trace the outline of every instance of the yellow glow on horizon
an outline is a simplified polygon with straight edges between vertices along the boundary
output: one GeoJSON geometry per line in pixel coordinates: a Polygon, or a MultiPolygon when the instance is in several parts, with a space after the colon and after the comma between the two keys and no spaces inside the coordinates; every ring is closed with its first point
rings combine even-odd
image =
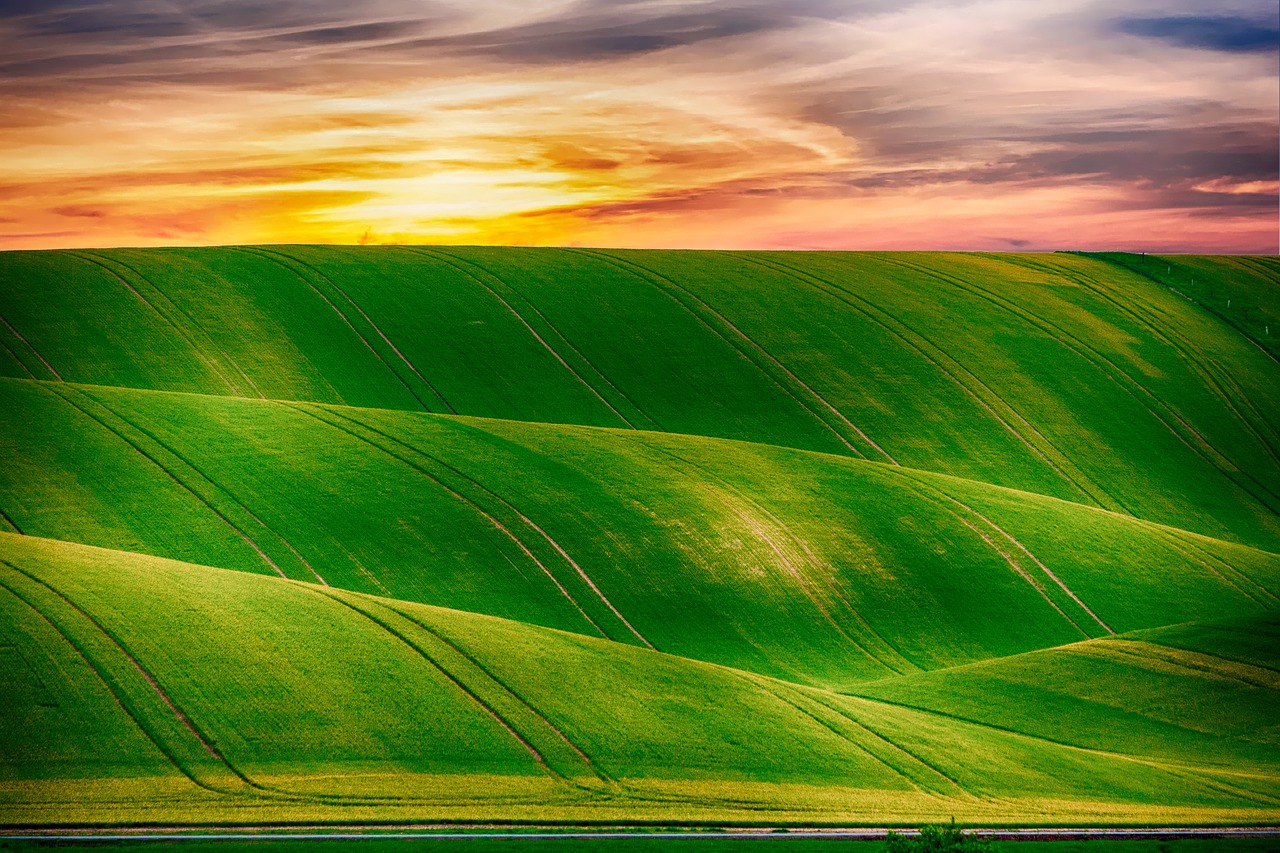
{"type": "MultiPolygon", "coordinates": [[[[1109,55],[1101,65],[1087,52],[1037,55],[1035,63],[994,48],[1044,18],[1043,10],[1017,0],[970,0],[965,14],[939,15],[911,7],[886,11],[854,26],[830,22],[788,29],[786,37],[746,34],[736,54],[689,50],[531,64],[429,54],[421,70],[392,44],[350,61],[368,75],[273,87],[164,80],[98,100],[69,86],[49,104],[31,100],[0,135],[0,248],[191,243],[404,241],[702,246],[935,246],[1074,245],[1123,232],[1134,246],[1165,233],[1190,233],[1195,209],[1168,210],[1138,175],[1101,182],[1086,171],[1063,178],[1035,159],[1061,147],[1068,158],[1072,135],[1145,133],[1134,103],[1238,103],[1213,120],[1275,113],[1276,80],[1213,55],[1160,64],[1140,51],[1109,55]]],[[[464,34],[574,12],[567,0],[559,6],[493,2],[446,26],[464,34]]],[[[1218,247],[1273,244],[1256,207],[1251,218],[1224,209],[1202,223],[1218,247]]],[[[1277,192],[1276,181],[1212,177],[1174,190],[1243,201],[1277,192]]],[[[265,62],[305,69],[323,51],[314,44],[280,49],[265,62]]],[[[1153,137],[1175,126],[1154,123],[1153,137]]]]}

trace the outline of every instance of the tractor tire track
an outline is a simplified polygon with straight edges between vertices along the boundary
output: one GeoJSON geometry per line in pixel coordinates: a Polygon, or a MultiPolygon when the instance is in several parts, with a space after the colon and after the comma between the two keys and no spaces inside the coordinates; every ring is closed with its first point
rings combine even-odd
{"type": "MultiPolygon", "coordinates": [[[[637,429],[634,423],[624,415],[573,367],[547,341],[508,301],[479,277],[464,267],[447,258],[444,254],[432,251],[398,246],[401,250],[424,257],[432,258],[459,272],[480,286],[502,304],[511,315],[515,317],[546,351],[550,354],[620,420],[630,429],[637,429]]],[[[546,322],[545,318],[538,312],[542,321],[546,322]]],[[[559,334],[552,325],[552,330],[559,334]]]]}
{"type": "MultiPolygon", "coordinates": [[[[971,792],[955,778],[934,764],[902,746],[860,719],[854,717],[846,710],[832,705],[817,696],[810,696],[811,700],[829,709],[863,730],[890,749],[903,754],[913,761],[950,783],[965,797],[976,799],[999,800],[994,797],[979,797],[971,792]]],[[[866,701],[862,697],[852,694],[838,694],[850,699],[866,701]]]]}
{"type": "Polygon", "coordinates": [[[565,249],[585,256],[599,259],[645,282],[678,304],[697,321],[734,350],[829,431],[857,457],[869,460],[868,455],[853,444],[848,437],[825,418],[801,397],[806,394],[819,405],[827,409],[850,428],[867,444],[892,464],[898,464],[894,458],[885,451],[839,411],[755,341],[707,303],[668,277],[634,262],[596,251],[577,249],[565,249]],[[717,328],[708,318],[675,295],[661,281],[683,293],[729,330],[729,334],[717,328]],[[770,363],[790,381],[785,381],[764,366],[770,363]],[[758,357],[752,357],[749,352],[756,352],[758,357]]]}
{"type": "MultiPolygon", "coordinates": [[[[905,477],[942,499],[959,507],[986,526],[1027,557],[1056,585],[1108,634],[1116,633],[1091,609],[1051,570],[1020,541],[990,519],[969,505],[944,492],[938,487],[908,472],[904,472],[905,477]]],[[[1017,571],[1025,578],[1048,600],[1048,596],[1040,586],[1033,581],[1030,576],[1018,566],[1017,571]]],[[[1050,600],[1051,604],[1089,638],[1087,633],[1050,600]]],[[[1014,566],[1013,559],[991,541],[992,546],[1014,566]]],[[[961,517],[962,522],[968,525],[986,539],[984,535],[961,517]]]]}
{"type": "MultiPolygon", "coordinates": [[[[154,677],[115,635],[94,617],[61,592],[43,580],[4,560],[0,560],[5,565],[47,589],[88,620],[134,667],[187,731],[193,735],[208,754],[258,795],[298,803],[318,802],[332,804],[348,804],[352,802],[389,802],[399,798],[370,798],[328,794],[301,795],[258,782],[243,772],[227,758],[189,716],[182,711],[154,677]]],[[[173,760],[180,771],[199,786],[218,793],[245,794],[249,792],[222,791],[198,780],[178,763],[175,755],[173,760]]],[[[175,754],[166,747],[139,722],[140,717],[127,709],[129,714],[168,757],[175,754]]],[[[99,668],[90,664],[116,696],[116,691],[99,668]]],[[[323,594],[318,588],[304,587],[323,594]]],[[[76,645],[83,658],[86,654],[76,645]]],[[[69,636],[59,629],[65,638],[69,636]]]]}
{"type": "MultiPolygon", "coordinates": [[[[209,756],[217,761],[247,786],[256,787],[255,783],[230,762],[225,756],[161,686],[155,677],[137,658],[117,636],[94,616],[53,585],[6,560],[0,560],[7,567],[46,589],[87,620],[132,666],[183,727],[200,745],[209,756]]],[[[158,737],[141,724],[140,716],[128,707],[104,672],[91,662],[85,650],[71,639],[69,635],[30,601],[18,593],[11,586],[0,581],[5,587],[43,617],[77,652],[106,685],[119,704],[176,767],[194,783],[208,790],[223,794],[234,793],[217,789],[197,779],[193,772],[181,765],[176,756],[158,737]]]]}
{"type": "Polygon", "coordinates": [[[1150,528],[1171,544],[1173,548],[1187,558],[1198,564],[1255,603],[1267,609],[1272,609],[1266,604],[1225,575],[1212,567],[1206,560],[1210,560],[1216,563],[1230,574],[1235,576],[1259,591],[1274,602],[1280,605],[1280,598],[1240,569],[1201,545],[1189,536],[1184,536],[1162,526],[1153,524],[1150,528]]]}
{"type": "Polygon", "coordinates": [[[653,431],[666,432],[666,428],[655,418],[643,409],[620,387],[612,381],[540,310],[528,296],[511,282],[491,269],[471,258],[460,259],[491,277],[521,300],[536,317],[548,327],[583,363],[596,376],[633,410],[635,415],[649,422],[653,431]]]}
{"type": "MultiPolygon", "coordinates": [[[[236,387],[211,356],[206,351],[205,346],[196,343],[195,337],[144,296],[136,286],[108,264],[108,259],[96,253],[87,251],[75,252],[68,251],[68,255],[97,266],[121,283],[183,339],[195,354],[222,382],[233,396],[246,397],[243,389],[236,387]]],[[[212,338],[186,311],[181,308],[150,279],[135,268],[124,262],[113,258],[111,262],[127,270],[158,293],[172,309],[185,317],[190,325],[200,334],[205,345],[214,352],[221,352],[212,338]]]]}
{"type": "MultiPolygon", "coordinates": [[[[924,785],[902,769],[884,758],[802,705],[797,701],[784,695],[781,684],[776,689],[759,679],[732,669],[741,679],[812,720],[904,780],[916,791],[936,799],[949,799],[944,792],[924,785]]],[[[882,741],[894,751],[909,754],[872,732],[864,726],[842,714],[837,715],[849,722],[857,729],[865,732],[876,740],[882,741]]],[[[834,711],[830,707],[799,691],[791,691],[829,711],[834,711]]]]}
{"type": "MultiPolygon", "coordinates": [[[[1086,273],[1075,274],[1062,269],[1062,275],[1095,293],[1144,326],[1155,336],[1183,355],[1205,382],[1209,384],[1220,400],[1231,409],[1277,465],[1280,465],[1280,455],[1275,444],[1261,435],[1259,427],[1270,432],[1273,440],[1280,439],[1280,431],[1261,411],[1240,385],[1213,360],[1202,357],[1194,343],[1183,335],[1172,333],[1166,335],[1158,323],[1152,319],[1149,311],[1140,311],[1120,301],[1093,275],[1086,273]],[[1252,420],[1232,402],[1233,395],[1239,403],[1252,412],[1252,420]],[[1234,394],[1228,393],[1221,383],[1232,386],[1234,394]],[[1175,336],[1183,341],[1181,345],[1175,342],[1175,336]]],[[[1059,270],[1044,263],[1042,269],[1059,270]]],[[[1028,259],[1025,264],[1040,264],[1028,259]]]]}
{"type": "Polygon", "coordinates": [[[1275,672],[1244,664],[1238,664],[1230,669],[1246,670],[1244,674],[1233,672],[1221,666],[1216,666],[1202,658],[1221,661],[1222,659],[1182,649],[1175,649],[1154,643],[1116,639],[1085,649],[1076,649],[1077,653],[1105,658],[1110,655],[1143,662],[1152,661],[1191,673],[1196,677],[1206,675],[1257,689],[1273,691],[1280,691],[1280,681],[1275,672]],[[1256,668],[1266,675],[1253,672],[1256,668]]]}
{"type": "Polygon", "coordinates": [[[894,259],[892,263],[916,270],[981,298],[1038,327],[1061,345],[1095,367],[1099,372],[1131,397],[1185,446],[1216,470],[1230,483],[1251,496],[1268,511],[1280,517],[1280,510],[1230,474],[1230,469],[1236,470],[1276,500],[1280,498],[1255,480],[1247,472],[1241,471],[1179,416],[1108,358],[1062,327],[978,285],[966,282],[956,277],[923,268],[894,259]],[[1194,440],[1190,440],[1159,414],[1153,406],[1162,408],[1191,435],[1194,440]]]}
{"type": "Polygon", "coordinates": [[[115,417],[153,442],[192,471],[211,486],[216,492],[220,492],[263,529],[273,536],[290,551],[304,568],[324,586],[330,585],[326,581],[284,536],[268,525],[228,489],[217,482],[191,460],[157,436],[150,430],[120,413],[92,393],[77,388],[78,393],[94,402],[115,417]]]}
{"type": "Polygon", "coordinates": [[[174,322],[167,314],[161,311],[130,282],[105,263],[84,254],[68,251],[66,254],[99,268],[120,283],[136,297],[156,316],[174,331],[180,339],[184,341],[198,360],[204,364],[226,387],[232,396],[244,396],[242,391],[234,386],[228,378],[196,343],[188,333],[174,322]]]}
{"type": "Polygon", "coordinates": [[[303,588],[345,607],[378,626],[384,631],[402,642],[444,677],[475,704],[481,708],[511,735],[534,759],[541,768],[558,781],[565,782],[566,778],[550,766],[541,752],[488,702],[466,685],[418,644],[385,620],[338,595],[308,586],[303,588]]]}
{"type": "Polygon", "coordinates": [[[559,543],[539,525],[503,497],[464,472],[439,457],[408,444],[392,435],[346,412],[328,410],[336,417],[356,424],[416,454],[428,459],[487,494],[512,513],[526,526],[538,534],[562,559],[592,591],[602,604],[643,644],[651,649],[656,649],[633,625],[609,599],[589,575],[559,543]]]}
{"type": "MultiPolygon", "coordinates": [[[[1136,764],[1185,778],[1180,772],[1193,771],[1204,772],[1204,768],[1161,761],[1145,757],[1082,746],[1044,736],[1032,734],[1003,726],[921,706],[880,698],[871,698],[855,694],[841,694],[866,703],[890,706],[964,723],[999,732],[1018,738],[1049,744],[1073,752],[1136,764]]],[[[1259,793],[1219,788],[1218,790],[1268,805],[1280,803],[1280,799],[1259,793]]],[[[1194,780],[1208,787],[1214,787],[1214,782],[1195,775],[1194,780]]]]}
{"type": "MultiPolygon", "coordinates": [[[[1079,252],[1078,254],[1118,266],[1147,279],[1175,293],[1205,312],[1215,317],[1221,322],[1238,333],[1270,360],[1280,363],[1280,358],[1259,340],[1252,335],[1247,330],[1207,303],[1191,297],[1146,270],[1132,265],[1114,255],[1102,256],[1092,253],[1079,252]]],[[[1240,255],[1236,260],[1255,260],[1264,267],[1260,258],[1248,258],[1240,255]]]]}
{"type": "Polygon", "coordinates": [[[514,700],[519,703],[544,724],[567,746],[572,750],[600,781],[608,783],[619,782],[604,770],[577,744],[572,740],[542,712],[521,694],[496,675],[489,667],[440,630],[428,624],[421,619],[391,604],[383,603],[384,607],[391,610],[436,638],[468,661],[514,700]]]}
{"type": "Polygon", "coordinates": [[[1175,333],[1167,334],[1148,314],[1117,299],[1095,278],[1087,273],[1078,273],[1067,268],[1027,258],[1002,256],[1001,260],[1012,265],[1065,278],[1113,306],[1121,313],[1147,329],[1152,336],[1161,341],[1170,349],[1180,354],[1193,370],[1254,438],[1275,464],[1280,465],[1280,457],[1274,445],[1260,433],[1253,422],[1254,417],[1274,431],[1244,392],[1238,394],[1238,402],[1252,412],[1253,418],[1241,411],[1221,383],[1221,379],[1231,382],[1230,377],[1223,377],[1214,362],[1203,359],[1184,337],[1181,344],[1175,340],[1175,333]]]}
{"type": "MultiPolygon", "coordinates": [[[[114,683],[115,679],[111,677],[92,661],[83,647],[63,628],[26,596],[0,578],[0,586],[25,605],[62,638],[103,685],[116,704],[135,726],[156,748],[165,759],[183,776],[199,788],[219,795],[243,795],[241,791],[228,791],[213,786],[197,777],[194,772],[185,765],[159,735],[154,732],[150,726],[143,723],[141,715],[126,702],[119,687],[114,683]]],[[[20,571],[8,560],[0,560],[3,565],[14,571],[20,571]]]]}
{"type": "Polygon", "coordinates": [[[1124,510],[1123,505],[1089,478],[1050,440],[1000,394],[941,347],[909,324],[857,293],[835,282],[773,259],[767,260],[743,255],[742,259],[763,267],[790,274],[792,278],[803,280],[816,290],[827,293],[853,309],[913,350],[949,379],[960,390],[972,399],[1006,430],[1046,464],[1062,479],[1090,501],[1100,506],[1107,505],[1091,489],[1105,496],[1113,506],[1124,510]],[[995,405],[1004,409],[1008,418],[998,413],[990,402],[956,374],[967,376],[977,388],[991,397],[995,405]],[[1040,447],[1011,424],[1010,420],[1017,422],[1045,446],[1040,447]],[[949,369],[946,364],[954,365],[954,369],[949,369]],[[1090,485],[1088,490],[1081,481],[1090,485]]]}
{"type": "MultiPolygon", "coordinates": [[[[560,593],[603,638],[610,639],[609,635],[593,620],[548,567],[503,523],[473,500],[452,488],[426,469],[376,442],[341,425],[328,420],[300,405],[277,400],[277,404],[295,410],[378,450],[382,453],[399,461],[430,480],[452,497],[478,514],[490,525],[508,539],[553,583],[560,593]]],[[[337,413],[326,412],[332,416],[337,413]]],[[[361,426],[366,426],[356,421],[361,426]]]]}
{"type": "MultiPolygon", "coordinates": [[[[4,316],[0,314],[0,321],[8,331],[30,351],[58,382],[66,381],[58,372],[44,357],[4,316]]],[[[19,359],[19,363],[31,374],[33,379],[37,378],[26,363],[19,359]]],[[[17,358],[16,353],[10,350],[11,354],[17,358]]]]}
{"type": "Polygon", "coordinates": [[[456,410],[434,385],[428,380],[357,303],[327,275],[311,264],[284,252],[259,247],[252,250],[246,249],[240,250],[269,260],[287,270],[305,284],[327,304],[359,338],[392,375],[401,383],[427,412],[434,411],[401,375],[354,325],[344,312],[340,309],[311,282],[284,261],[289,261],[309,271],[327,283],[354,309],[411,372],[450,413],[457,414],[456,410]]]}
{"type": "Polygon", "coordinates": [[[6,524],[13,528],[16,533],[20,535],[25,535],[24,531],[21,528],[7,512],[0,508],[0,518],[2,518],[6,524]]]}
{"type": "Polygon", "coordinates": [[[36,375],[30,368],[4,340],[0,339],[0,348],[7,352],[14,361],[30,379],[40,381],[36,375]]]}
{"type": "MultiPolygon", "coordinates": [[[[879,641],[900,666],[893,665],[847,633],[835,619],[810,586],[811,581],[800,572],[770,537],[764,536],[768,545],[804,594],[830,625],[854,647],[895,674],[900,675],[904,672],[899,666],[911,671],[919,671],[919,667],[907,658],[863,617],[838,591],[832,579],[828,578],[827,584],[832,594],[865,632],[879,641]]],[[[773,513],[749,495],[710,470],[663,447],[636,438],[641,446],[651,451],[660,453],[680,463],[666,466],[700,486],[706,484],[679,466],[697,469],[767,517],[791,540],[792,544],[804,552],[814,564],[820,563],[803,539],[797,535],[773,513]]]]}
{"type": "Polygon", "coordinates": [[[1049,595],[1045,587],[1031,576],[1012,553],[999,545],[992,536],[1004,538],[1008,544],[1013,544],[1007,534],[967,505],[942,492],[930,484],[908,477],[917,495],[945,512],[976,535],[1030,586],[1067,622],[1086,639],[1094,638],[1049,595]],[[985,524],[992,535],[982,530],[977,524],[985,524]],[[966,512],[977,521],[972,521],[966,516],[966,512]]]}
{"type": "Polygon", "coordinates": [[[282,578],[288,578],[280,566],[241,528],[200,494],[178,477],[157,459],[120,431],[110,425],[104,420],[78,404],[68,396],[44,386],[51,393],[113,434],[158,468],[171,480],[194,497],[223,521],[262,558],[272,570],[282,578]]]}

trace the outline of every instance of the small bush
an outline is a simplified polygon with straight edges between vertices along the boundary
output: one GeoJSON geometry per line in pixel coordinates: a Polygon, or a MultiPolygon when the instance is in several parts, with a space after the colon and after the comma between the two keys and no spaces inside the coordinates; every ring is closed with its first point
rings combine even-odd
{"type": "Polygon", "coordinates": [[[922,827],[918,836],[908,837],[892,831],[887,834],[887,853],[994,853],[994,847],[990,839],[967,833],[957,827],[953,818],[950,824],[928,825],[922,827]]]}

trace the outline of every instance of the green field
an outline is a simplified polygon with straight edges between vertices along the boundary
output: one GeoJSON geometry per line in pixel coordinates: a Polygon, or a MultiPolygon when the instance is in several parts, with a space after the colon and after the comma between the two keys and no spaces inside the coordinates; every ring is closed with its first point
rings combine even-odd
{"type": "MultiPolygon", "coordinates": [[[[436,839],[420,837],[410,839],[304,840],[279,839],[247,841],[226,840],[194,841],[47,842],[0,839],[0,850],[24,851],[58,849],[106,849],[124,851],[200,851],[215,848],[221,853],[258,853],[266,849],[278,853],[366,851],[370,853],[431,853],[436,850],[451,853],[581,853],[604,850],[614,853],[658,853],[662,851],[696,853],[881,853],[886,849],[883,841],[775,837],[766,836],[743,839],[691,838],[529,839],[508,838],[436,839]]],[[[995,841],[994,848],[1001,853],[1277,853],[1280,843],[1271,838],[1191,838],[1187,839],[1140,839],[1068,841],[995,841]]]]}
{"type": "Polygon", "coordinates": [[[1280,264],[1273,258],[292,247],[0,253],[0,535],[0,825],[493,822],[620,824],[907,825],[950,819],[981,825],[1271,824],[1280,821],[1280,370],[1263,329],[1280,308],[1280,264]],[[1224,293],[1251,309],[1238,317],[1213,301],[1224,293]],[[1204,287],[1193,299],[1177,275],[1204,287]]]}

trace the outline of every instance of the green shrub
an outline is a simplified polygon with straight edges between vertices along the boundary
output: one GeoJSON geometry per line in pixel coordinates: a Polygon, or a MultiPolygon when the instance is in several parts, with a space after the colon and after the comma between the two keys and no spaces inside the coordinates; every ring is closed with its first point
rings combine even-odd
{"type": "Polygon", "coordinates": [[[990,853],[995,849],[990,839],[965,832],[957,826],[953,817],[950,824],[926,825],[922,827],[918,836],[910,837],[891,831],[887,837],[887,850],[891,853],[990,853]]]}

